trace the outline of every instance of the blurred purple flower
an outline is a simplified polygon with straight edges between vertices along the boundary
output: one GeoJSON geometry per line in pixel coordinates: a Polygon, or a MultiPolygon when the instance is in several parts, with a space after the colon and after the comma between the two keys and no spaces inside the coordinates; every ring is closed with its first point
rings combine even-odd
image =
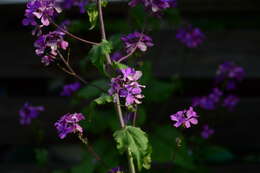
{"type": "Polygon", "coordinates": [[[139,4],[142,4],[148,12],[149,12],[153,15],[157,16],[161,16],[161,12],[166,9],[169,8],[175,8],[177,5],[176,0],[132,0],[128,3],[129,5],[129,6],[133,7],[139,4]]]}
{"type": "Polygon", "coordinates": [[[193,28],[190,24],[189,26],[181,28],[177,30],[176,38],[179,40],[188,47],[190,48],[194,48],[198,46],[204,41],[205,37],[204,33],[198,28],[193,28]]]}
{"type": "Polygon", "coordinates": [[[81,84],[79,82],[75,82],[70,84],[64,85],[62,92],[59,94],[62,96],[70,96],[75,92],[81,88],[81,84]]]}
{"type": "Polygon", "coordinates": [[[223,94],[223,92],[217,88],[213,88],[212,92],[207,96],[197,97],[195,97],[192,101],[192,106],[196,107],[197,106],[207,110],[212,110],[216,108],[216,104],[219,102],[220,98],[223,94]]]}
{"type": "Polygon", "coordinates": [[[240,99],[236,96],[234,95],[228,95],[223,101],[223,106],[227,108],[228,110],[233,111],[235,107],[238,103],[240,99]]]}
{"type": "Polygon", "coordinates": [[[124,43],[124,44],[126,51],[128,54],[132,52],[136,49],[138,49],[143,52],[147,51],[148,47],[152,47],[154,45],[151,38],[148,36],[144,34],[137,32],[133,32],[135,33],[131,33],[125,36],[121,37],[121,39],[124,43]]]}
{"type": "Polygon", "coordinates": [[[244,79],[245,73],[244,69],[242,67],[238,66],[233,62],[226,62],[222,64],[221,64],[218,69],[217,71],[216,80],[215,78],[216,84],[227,82],[225,84],[225,88],[228,90],[232,90],[236,89],[237,82],[241,81],[244,79]]]}
{"type": "Polygon", "coordinates": [[[121,98],[125,98],[125,105],[128,106],[134,105],[137,104],[141,104],[140,98],[141,100],[144,96],[141,94],[142,90],[145,86],[141,85],[137,82],[141,77],[142,76],[142,72],[140,71],[135,71],[135,70],[131,68],[127,68],[125,69],[121,69],[120,72],[120,76],[119,74],[116,78],[112,78],[111,81],[109,92],[110,95],[115,95],[113,94],[118,93],[121,98]]]}
{"type": "Polygon", "coordinates": [[[37,118],[40,112],[44,111],[44,107],[42,106],[32,106],[31,104],[27,103],[25,103],[23,107],[19,110],[20,120],[20,124],[24,125],[28,125],[30,124],[32,119],[37,118]]]}
{"type": "Polygon", "coordinates": [[[78,7],[80,9],[80,13],[85,13],[85,7],[89,2],[89,0],[63,0],[62,4],[61,4],[63,8],[68,9],[72,8],[74,6],[78,7]]]}
{"type": "Polygon", "coordinates": [[[54,124],[59,134],[59,138],[62,139],[63,139],[68,135],[66,134],[73,133],[77,133],[75,132],[83,133],[83,129],[82,128],[78,123],[80,121],[85,119],[84,115],[80,113],[69,114],[69,113],[60,118],[60,120],[59,120],[54,124]]]}
{"type": "Polygon", "coordinates": [[[118,166],[119,167],[112,168],[112,169],[107,172],[109,173],[123,173],[123,172],[122,168],[118,166]]]}
{"type": "Polygon", "coordinates": [[[40,20],[42,25],[47,26],[51,23],[52,18],[56,15],[61,12],[61,10],[60,8],[55,1],[56,0],[29,0],[27,4],[27,8],[25,11],[25,19],[22,20],[23,25],[30,25],[34,26],[38,25],[38,23],[37,19],[40,20]]]}
{"type": "Polygon", "coordinates": [[[111,56],[111,58],[113,61],[117,61],[120,60],[123,56],[121,52],[117,51],[118,52],[114,52],[111,56]]]}
{"type": "Polygon", "coordinates": [[[202,138],[206,139],[210,137],[210,136],[214,134],[214,130],[210,128],[209,127],[208,125],[204,125],[203,127],[203,131],[201,133],[202,138]]]}
{"type": "Polygon", "coordinates": [[[195,125],[198,124],[198,119],[197,121],[198,116],[196,112],[193,109],[193,107],[190,107],[189,110],[178,111],[176,114],[170,115],[170,117],[172,121],[176,121],[174,125],[176,127],[178,127],[182,125],[187,128],[190,128],[192,123],[193,124],[195,125]]]}

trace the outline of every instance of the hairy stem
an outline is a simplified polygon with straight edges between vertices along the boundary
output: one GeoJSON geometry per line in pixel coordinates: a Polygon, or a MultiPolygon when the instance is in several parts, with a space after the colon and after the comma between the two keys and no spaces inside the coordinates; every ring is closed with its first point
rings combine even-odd
{"type": "Polygon", "coordinates": [[[128,149],[128,158],[130,170],[131,173],[135,173],[135,170],[133,158],[131,151],[128,149]]]}
{"type": "MultiPolygon", "coordinates": [[[[104,23],[102,10],[101,1],[102,0],[97,0],[97,4],[99,16],[100,29],[101,29],[102,40],[106,40],[106,35],[104,23]]],[[[124,122],[121,108],[120,103],[119,95],[115,93],[116,101],[115,105],[117,113],[119,117],[121,127],[123,128],[125,127],[125,123],[124,122]]],[[[133,158],[130,151],[128,151],[129,165],[130,169],[130,173],[135,173],[135,167],[134,165],[133,158]]],[[[112,65],[112,62],[110,58],[109,54],[106,55],[107,63],[110,65],[112,65]]]]}

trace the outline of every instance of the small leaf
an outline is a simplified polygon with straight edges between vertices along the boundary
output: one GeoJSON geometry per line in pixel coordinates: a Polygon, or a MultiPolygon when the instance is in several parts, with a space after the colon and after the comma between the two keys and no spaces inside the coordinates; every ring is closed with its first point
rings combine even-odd
{"type": "Polygon", "coordinates": [[[96,25],[98,17],[98,12],[96,8],[89,8],[87,11],[89,18],[90,25],[91,25],[89,29],[90,30],[94,29],[96,25]]]}
{"type": "Polygon", "coordinates": [[[94,45],[90,51],[89,53],[89,57],[92,63],[102,72],[106,74],[105,69],[105,67],[106,55],[110,54],[112,49],[112,43],[106,40],[102,40],[102,42],[98,45],[94,45]]]}
{"type": "Polygon", "coordinates": [[[100,105],[103,104],[107,103],[111,103],[113,100],[112,96],[108,95],[109,94],[102,93],[102,95],[98,98],[94,100],[94,102],[100,105]]]}
{"type": "Polygon", "coordinates": [[[128,66],[124,64],[114,61],[113,63],[113,67],[116,69],[124,69],[128,68],[128,66]]]}
{"type": "Polygon", "coordinates": [[[121,154],[130,151],[136,161],[138,169],[139,170],[141,170],[143,166],[144,168],[149,169],[151,164],[151,154],[152,150],[147,137],[146,133],[139,128],[130,126],[126,126],[126,127],[120,130],[116,131],[113,135],[117,143],[117,148],[121,154]]]}

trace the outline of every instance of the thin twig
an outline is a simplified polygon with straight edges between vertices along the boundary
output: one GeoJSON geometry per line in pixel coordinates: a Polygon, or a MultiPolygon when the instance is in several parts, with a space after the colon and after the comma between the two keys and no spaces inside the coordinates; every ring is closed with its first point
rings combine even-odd
{"type": "Polygon", "coordinates": [[[52,20],[52,24],[60,30],[68,35],[73,38],[82,42],[93,45],[99,45],[99,43],[94,42],[83,39],[69,32],[58,25],[54,22],[52,20]]]}
{"type": "Polygon", "coordinates": [[[78,136],[81,142],[86,145],[89,152],[96,160],[101,162],[105,167],[110,167],[103,161],[105,160],[102,160],[100,156],[97,154],[93,148],[89,143],[87,139],[83,137],[82,133],[81,132],[78,136]]]}
{"type": "Polygon", "coordinates": [[[59,68],[65,72],[73,76],[79,80],[86,85],[89,85],[94,87],[100,90],[105,93],[107,93],[107,91],[100,87],[94,84],[90,83],[82,78],[82,77],[77,74],[70,65],[68,61],[66,61],[62,54],[58,51],[59,56],[61,60],[62,60],[65,65],[67,69],[64,68],[58,65],[59,68]]]}

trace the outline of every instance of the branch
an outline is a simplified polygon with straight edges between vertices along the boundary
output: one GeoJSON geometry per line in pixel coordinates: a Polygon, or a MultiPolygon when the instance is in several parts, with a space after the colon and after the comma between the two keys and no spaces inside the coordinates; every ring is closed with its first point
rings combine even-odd
{"type": "Polygon", "coordinates": [[[97,43],[83,39],[77,36],[76,36],[73,34],[64,29],[58,25],[54,22],[52,20],[52,24],[60,30],[68,35],[73,38],[82,42],[93,45],[99,45],[99,43],[97,43]]]}

